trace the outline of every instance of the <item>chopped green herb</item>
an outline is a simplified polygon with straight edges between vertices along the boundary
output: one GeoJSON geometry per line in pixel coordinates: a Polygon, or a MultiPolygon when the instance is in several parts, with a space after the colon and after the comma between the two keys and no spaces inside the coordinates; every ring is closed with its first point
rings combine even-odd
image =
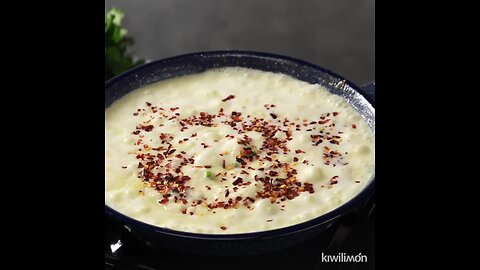
{"type": "Polygon", "coordinates": [[[236,168],[242,167],[241,166],[241,164],[237,162],[235,162],[234,164],[233,162],[233,167],[236,168]]]}
{"type": "Polygon", "coordinates": [[[122,20],[125,14],[117,8],[113,8],[105,13],[105,80],[107,80],[134,67],[144,63],[144,60],[134,60],[132,56],[126,51],[133,43],[133,39],[127,36],[127,30],[121,26],[122,20]]]}
{"type": "Polygon", "coordinates": [[[205,173],[205,177],[208,178],[212,179],[213,180],[215,179],[214,174],[212,171],[206,171],[205,173]]]}

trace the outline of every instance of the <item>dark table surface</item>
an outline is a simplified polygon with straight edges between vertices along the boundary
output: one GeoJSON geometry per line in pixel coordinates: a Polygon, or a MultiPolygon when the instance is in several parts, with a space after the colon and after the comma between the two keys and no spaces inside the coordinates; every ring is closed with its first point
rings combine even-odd
{"type": "Polygon", "coordinates": [[[137,0],[106,0],[106,7],[117,6],[127,13],[123,23],[137,42],[132,48],[137,56],[154,60],[181,54],[199,51],[232,49],[270,52],[302,59],[326,67],[360,85],[375,80],[375,0],[347,0],[343,1],[331,0],[238,0],[161,0],[157,1],[137,0]]]}

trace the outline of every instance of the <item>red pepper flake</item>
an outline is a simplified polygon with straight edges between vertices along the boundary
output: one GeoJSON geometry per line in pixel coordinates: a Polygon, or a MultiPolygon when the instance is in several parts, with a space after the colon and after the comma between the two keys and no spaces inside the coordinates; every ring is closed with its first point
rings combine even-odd
{"type": "Polygon", "coordinates": [[[174,111],[179,109],[179,107],[173,107],[175,108],[170,108],[171,111],[174,111]]]}
{"type": "Polygon", "coordinates": [[[138,112],[134,112],[133,114],[134,116],[138,116],[140,114],[138,112]]]}
{"type": "Polygon", "coordinates": [[[270,171],[268,174],[273,177],[273,176],[277,176],[280,174],[278,172],[274,171],[270,171]]]}
{"type": "Polygon", "coordinates": [[[333,116],[336,116],[340,113],[337,112],[333,112],[333,116]]]}
{"type": "Polygon", "coordinates": [[[152,104],[150,102],[146,102],[146,104],[149,108],[152,104]]]}
{"type": "Polygon", "coordinates": [[[148,126],[144,126],[141,128],[147,132],[149,132],[153,130],[154,126],[152,125],[146,125],[148,126]]]}
{"type": "Polygon", "coordinates": [[[310,193],[314,193],[313,184],[307,183],[302,184],[304,185],[304,190],[309,192],[310,193]]]}
{"type": "Polygon", "coordinates": [[[225,192],[225,197],[228,197],[230,193],[229,189],[228,188],[225,192]]]}
{"type": "Polygon", "coordinates": [[[183,213],[181,214],[186,214],[187,210],[188,209],[184,209],[180,211],[183,213]]]}
{"type": "Polygon", "coordinates": [[[296,157],[294,157],[293,160],[294,162],[298,162],[299,159],[296,157]]]}
{"type": "Polygon", "coordinates": [[[330,120],[331,119],[328,119],[324,120],[318,121],[319,124],[325,124],[329,122],[330,120]]]}
{"type": "Polygon", "coordinates": [[[126,169],[128,167],[126,166],[122,166],[123,169],[126,169]]]}
{"type": "Polygon", "coordinates": [[[270,113],[270,116],[274,119],[278,118],[277,117],[277,115],[272,113],[270,113]]]}
{"type": "Polygon", "coordinates": [[[136,130],[132,132],[134,135],[138,135],[140,132],[140,130],[136,130]]]}
{"type": "Polygon", "coordinates": [[[222,168],[225,169],[226,168],[226,164],[225,160],[222,160],[222,168]]]}
{"type": "Polygon", "coordinates": [[[246,165],[247,163],[241,158],[236,158],[236,162],[240,163],[242,165],[246,165]]]}
{"type": "Polygon", "coordinates": [[[236,180],[231,184],[235,185],[238,185],[243,182],[243,178],[239,177],[238,176],[237,180],[236,180]]]}
{"type": "Polygon", "coordinates": [[[234,95],[230,95],[224,99],[221,100],[224,102],[225,102],[229,100],[233,99],[236,97],[234,95]]]}
{"type": "Polygon", "coordinates": [[[169,201],[168,197],[163,197],[165,198],[161,198],[163,199],[157,202],[160,204],[165,204],[169,201]]]}
{"type": "Polygon", "coordinates": [[[265,222],[272,222],[274,220],[270,219],[265,222]]]}
{"type": "Polygon", "coordinates": [[[333,176],[330,180],[330,184],[333,185],[338,183],[338,180],[335,180],[339,177],[337,176],[333,176]]]}
{"type": "Polygon", "coordinates": [[[296,152],[295,153],[297,154],[302,153],[306,153],[302,150],[298,149],[294,151],[296,152]]]}
{"type": "Polygon", "coordinates": [[[359,183],[361,182],[357,180],[357,181],[354,182],[359,183]]]}
{"type": "Polygon", "coordinates": [[[241,113],[239,112],[232,111],[231,115],[232,121],[233,119],[236,123],[237,122],[241,121],[241,113]]]}
{"type": "Polygon", "coordinates": [[[204,167],[208,169],[212,167],[211,165],[205,165],[204,167]]]}
{"type": "Polygon", "coordinates": [[[191,180],[191,177],[187,176],[183,176],[179,179],[183,182],[185,182],[191,180]]]}
{"type": "Polygon", "coordinates": [[[222,230],[226,230],[228,228],[226,226],[222,226],[220,227],[222,230]]]}
{"type": "Polygon", "coordinates": [[[356,129],[357,127],[354,123],[352,126],[353,129],[356,129]]]}

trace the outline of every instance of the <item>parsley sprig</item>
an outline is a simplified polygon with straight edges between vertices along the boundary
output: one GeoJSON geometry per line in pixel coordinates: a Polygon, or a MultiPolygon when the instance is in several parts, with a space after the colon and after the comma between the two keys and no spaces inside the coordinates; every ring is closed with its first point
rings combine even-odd
{"type": "Polygon", "coordinates": [[[105,80],[107,80],[134,67],[144,63],[142,59],[134,61],[132,56],[127,53],[127,48],[133,44],[134,42],[132,38],[127,36],[127,30],[120,25],[124,17],[124,13],[117,8],[113,8],[105,13],[105,80]]]}

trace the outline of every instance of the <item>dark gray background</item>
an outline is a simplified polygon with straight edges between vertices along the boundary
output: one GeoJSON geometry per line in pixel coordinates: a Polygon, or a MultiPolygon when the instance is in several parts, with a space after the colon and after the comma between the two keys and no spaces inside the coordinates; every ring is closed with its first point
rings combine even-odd
{"type": "Polygon", "coordinates": [[[129,35],[135,38],[136,43],[132,49],[136,56],[153,60],[198,51],[232,49],[262,51],[287,55],[318,64],[344,76],[358,84],[363,84],[375,79],[375,0],[192,0],[106,0],[106,8],[116,6],[125,12],[124,26],[129,30],[129,35]]]}

